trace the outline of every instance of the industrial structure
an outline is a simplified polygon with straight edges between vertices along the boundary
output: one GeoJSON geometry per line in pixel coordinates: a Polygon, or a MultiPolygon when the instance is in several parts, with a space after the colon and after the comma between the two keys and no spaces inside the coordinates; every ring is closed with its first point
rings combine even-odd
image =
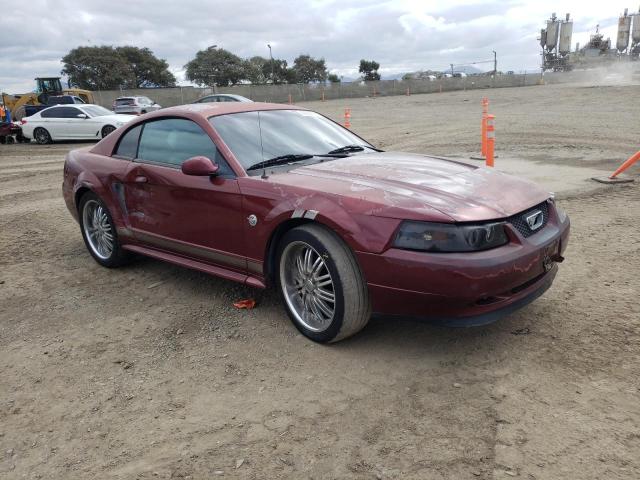
{"type": "Polygon", "coordinates": [[[546,24],[546,28],[541,30],[539,39],[542,50],[542,69],[556,71],[591,68],[615,62],[631,61],[638,60],[640,56],[640,8],[636,14],[629,14],[626,8],[624,12],[619,18],[617,36],[614,48],[610,38],[605,39],[599,31],[599,26],[596,26],[596,32],[590,36],[589,42],[582,49],[578,43],[572,53],[571,49],[573,29],[573,23],[568,12],[564,20],[559,20],[554,12],[546,24]]]}

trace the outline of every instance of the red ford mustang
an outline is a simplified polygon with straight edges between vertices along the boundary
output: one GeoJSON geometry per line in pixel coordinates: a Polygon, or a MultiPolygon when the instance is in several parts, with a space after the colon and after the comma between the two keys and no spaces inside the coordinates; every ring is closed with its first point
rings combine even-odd
{"type": "Polygon", "coordinates": [[[70,151],[64,166],[63,196],[71,213],[78,220],[87,249],[98,263],[107,267],[121,266],[135,252],[261,288],[275,285],[294,324],[306,336],[318,342],[338,341],[363,329],[372,313],[433,318],[451,325],[476,325],[490,322],[536,299],[551,285],[569,237],[569,219],[548,194],[530,182],[494,171],[447,159],[414,154],[382,152],[348,130],[317,113],[299,107],[259,103],[221,103],[181,106],[150,113],[124,126],[90,148],[70,151]]]}

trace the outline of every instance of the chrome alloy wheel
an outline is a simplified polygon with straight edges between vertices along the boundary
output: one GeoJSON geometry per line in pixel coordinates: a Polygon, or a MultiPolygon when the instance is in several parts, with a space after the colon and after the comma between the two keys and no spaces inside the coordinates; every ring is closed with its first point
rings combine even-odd
{"type": "Polygon", "coordinates": [[[321,332],[327,329],[331,325],[336,309],[334,285],[330,272],[323,258],[315,249],[305,242],[297,241],[287,245],[281,256],[279,273],[281,286],[286,301],[291,311],[299,322],[308,329],[314,332],[321,332]]]}
{"type": "Polygon", "coordinates": [[[83,226],[86,239],[94,254],[103,260],[108,260],[112,255],[114,247],[114,237],[112,227],[105,209],[101,204],[94,200],[90,200],[85,203],[83,211],[83,226]]]}

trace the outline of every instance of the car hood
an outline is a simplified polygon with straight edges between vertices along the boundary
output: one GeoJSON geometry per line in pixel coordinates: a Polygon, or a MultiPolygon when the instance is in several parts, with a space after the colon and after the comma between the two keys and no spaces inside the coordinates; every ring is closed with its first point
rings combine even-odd
{"type": "Polygon", "coordinates": [[[341,197],[343,201],[348,200],[350,210],[358,209],[359,213],[405,219],[434,219],[434,213],[439,212],[440,220],[452,220],[457,222],[489,220],[508,217],[546,200],[551,194],[530,181],[502,173],[493,169],[481,167],[449,159],[407,153],[381,152],[354,155],[346,158],[296,168],[286,173],[269,177],[272,181],[341,197]]]}

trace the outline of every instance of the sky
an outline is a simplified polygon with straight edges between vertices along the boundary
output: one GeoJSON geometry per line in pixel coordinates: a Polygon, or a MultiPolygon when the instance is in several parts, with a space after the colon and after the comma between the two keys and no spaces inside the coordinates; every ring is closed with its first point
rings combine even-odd
{"type": "MultiPolygon", "coordinates": [[[[227,49],[242,57],[260,55],[269,58],[268,44],[272,45],[274,58],[284,58],[291,64],[296,56],[303,53],[325,58],[329,71],[345,77],[357,77],[360,58],[373,59],[380,63],[382,77],[418,70],[446,70],[450,64],[465,64],[493,59],[492,50],[496,50],[499,70],[537,70],[540,64],[539,32],[553,11],[561,18],[569,12],[574,20],[573,46],[577,41],[584,45],[599,23],[602,32],[615,43],[618,16],[628,7],[630,12],[637,12],[639,0],[610,0],[603,2],[577,0],[535,1],[513,0],[482,1],[466,0],[316,0],[298,1],[266,0],[106,0],[26,0],[28,7],[16,7],[0,29],[0,91],[15,93],[32,91],[36,76],[59,76],[62,66],[60,59],[73,48],[82,45],[131,45],[150,48],[158,57],[166,60],[181,85],[190,85],[184,78],[184,65],[201,49],[214,45],[227,49]]],[[[483,70],[491,70],[492,64],[480,63],[475,66],[483,70]]]]}

